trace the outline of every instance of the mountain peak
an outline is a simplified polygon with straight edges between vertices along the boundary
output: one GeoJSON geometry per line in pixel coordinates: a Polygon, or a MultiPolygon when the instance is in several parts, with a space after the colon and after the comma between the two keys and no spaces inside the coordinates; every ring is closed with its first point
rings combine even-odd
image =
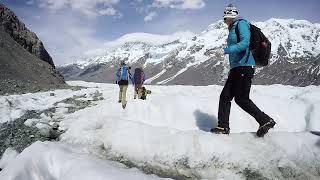
{"type": "Polygon", "coordinates": [[[218,20],[218,21],[214,23],[209,25],[206,30],[201,33],[206,33],[206,32],[218,29],[222,29],[227,27],[224,22],[223,20],[218,20]]]}
{"type": "MultiPolygon", "coordinates": [[[[102,55],[105,62],[120,56],[129,58],[129,62],[134,62],[144,55],[146,53],[152,51],[152,54],[159,54],[174,52],[175,50],[179,50],[179,57],[190,56],[195,57],[195,61],[201,61],[205,58],[202,51],[205,49],[212,49],[223,46],[225,45],[228,32],[226,25],[221,19],[215,23],[209,25],[207,29],[198,35],[188,32],[176,33],[172,35],[161,35],[145,33],[135,33],[127,34],[114,41],[106,43],[105,49],[109,51],[102,55]],[[194,47],[200,47],[203,46],[203,49],[193,53],[193,54],[188,51],[194,47]]],[[[290,57],[299,57],[308,56],[311,54],[315,56],[320,53],[320,29],[318,25],[310,23],[309,21],[304,20],[272,18],[264,22],[252,22],[256,25],[261,28],[263,32],[272,42],[272,52],[276,54],[281,43],[290,57]]],[[[157,55],[153,56],[156,57],[160,57],[157,55]]]]}
{"type": "MultiPolygon", "coordinates": [[[[206,30],[201,33],[190,38],[184,38],[187,36],[168,35],[132,34],[126,35],[114,42],[122,42],[126,46],[121,46],[106,53],[100,56],[88,59],[88,61],[76,66],[83,68],[88,79],[81,79],[84,80],[100,79],[91,71],[91,67],[101,68],[101,64],[110,70],[118,64],[120,60],[124,60],[132,66],[144,67],[151,78],[148,82],[157,84],[178,83],[196,85],[204,85],[224,82],[223,78],[228,70],[227,61],[224,59],[222,47],[226,46],[226,41],[228,34],[228,30],[225,24],[221,20],[208,26],[206,30]],[[157,42],[147,46],[144,42],[153,42],[157,42]],[[140,39],[139,43],[132,43],[136,39],[140,39]],[[86,67],[89,70],[85,71],[86,67]]],[[[320,30],[319,26],[303,20],[287,19],[277,19],[273,18],[263,22],[252,22],[259,27],[272,43],[272,57],[269,64],[275,64],[270,71],[269,79],[265,80],[262,75],[259,82],[287,83],[288,79],[283,80],[273,79],[274,72],[282,74],[284,78],[292,76],[292,74],[287,75],[281,71],[275,69],[283,70],[289,67],[289,73],[294,64],[300,65],[308,62],[320,54],[320,30]]],[[[316,83],[308,78],[314,75],[305,78],[308,82],[301,82],[302,77],[290,84],[305,84],[316,83]]],[[[77,74],[70,74],[70,77],[77,78],[77,74]]],[[[314,70],[318,67],[312,67],[314,70]]],[[[305,67],[309,66],[308,63],[305,67]]]]}

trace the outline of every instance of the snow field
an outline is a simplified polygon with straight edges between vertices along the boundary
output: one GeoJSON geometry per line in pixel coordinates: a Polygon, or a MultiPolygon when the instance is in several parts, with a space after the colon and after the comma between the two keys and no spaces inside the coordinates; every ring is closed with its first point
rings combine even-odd
{"type": "MultiPolygon", "coordinates": [[[[213,127],[217,124],[217,116],[219,97],[222,86],[208,86],[204,87],[192,86],[147,86],[153,93],[147,97],[146,101],[133,99],[133,87],[129,86],[127,94],[128,105],[126,109],[122,109],[118,102],[118,85],[79,82],[75,81],[68,84],[85,86],[90,88],[78,91],[58,90],[55,97],[49,97],[44,93],[4,97],[0,97],[0,100],[8,99],[12,102],[11,106],[1,105],[4,110],[17,108],[21,111],[46,108],[58,101],[76,95],[88,94],[85,99],[90,99],[90,94],[97,90],[103,94],[104,100],[99,101],[93,106],[68,114],[63,111],[58,111],[53,115],[61,117],[60,127],[68,131],[61,136],[61,143],[67,143],[77,147],[76,150],[91,156],[123,162],[128,162],[134,167],[141,169],[148,167],[152,173],[162,171],[167,172],[167,177],[182,177],[194,179],[245,179],[252,175],[272,179],[319,179],[320,137],[307,131],[320,131],[319,114],[320,102],[319,87],[311,86],[302,88],[282,85],[262,86],[253,86],[251,99],[264,111],[276,120],[277,124],[264,138],[258,138],[254,135],[259,126],[254,119],[247,114],[232,101],[230,121],[231,132],[230,136],[222,135],[214,135],[208,132],[213,127]],[[37,100],[28,100],[38,98],[51,103],[46,106],[37,106],[37,100]],[[32,104],[24,107],[23,103],[32,104]]],[[[48,146],[54,150],[50,143],[44,143],[44,146],[48,146]]],[[[14,173],[24,172],[18,170],[14,173]]],[[[62,157],[67,152],[62,152],[62,157]]],[[[37,146],[43,146],[39,142],[37,146]]]]}

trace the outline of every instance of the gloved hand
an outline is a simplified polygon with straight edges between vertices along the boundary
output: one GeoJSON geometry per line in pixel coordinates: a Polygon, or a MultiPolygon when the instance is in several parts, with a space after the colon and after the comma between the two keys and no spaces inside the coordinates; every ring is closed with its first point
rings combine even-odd
{"type": "Polygon", "coordinates": [[[224,53],[224,49],[220,48],[215,50],[216,57],[223,57],[224,53]]]}
{"type": "Polygon", "coordinates": [[[224,51],[221,47],[219,48],[210,49],[210,52],[208,54],[211,56],[218,58],[222,58],[224,55],[224,51]]]}

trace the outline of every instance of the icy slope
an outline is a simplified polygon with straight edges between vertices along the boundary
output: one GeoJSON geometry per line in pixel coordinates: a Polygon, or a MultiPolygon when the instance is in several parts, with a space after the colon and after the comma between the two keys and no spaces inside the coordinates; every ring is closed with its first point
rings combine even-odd
{"type": "Polygon", "coordinates": [[[127,169],[122,165],[112,162],[104,160],[100,160],[86,155],[75,147],[71,147],[65,144],[45,142],[46,143],[36,142],[25,150],[0,173],[0,179],[11,180],[36,180],[40,179],[47,180],[87,180],[91,179],[98,180],[123,180],[127,179],[136,180],[149,180],[162,179],[155,176],[145,175],[134,169],[127,169]]]}
{"type": "MultiPolygon", "coordinates": [[[[153,86],[147,86],[152,92],[149,99],[146,101],[133,100],[133,87],[129,86],[127,95],[128,99],[128,109],[122,110],[117,102],[118,98],[118,86],[105,84],[73,82],[68,83],[75,84],[98,86],[103,93],[106,100],[99,102],[98,106],[86,109],[78,113],[69,115],[65,118],[80,119],[89,119],[87,116],[97,119],[106,116],[110,119],[120,119],[130,121],[135,121],[153,126],[168,127],[180,130],[199,130],[198,123],[208,120],[213,122],[217,120],[217,113],[220,93],[222,89],[222,86],[153,86]]],[[[303,88],[289,86],[275,85],[270,86],[252,86],[252,98],[261,109],[272,117],[277,121],[278,125],[275,130],[287,132],[299,132],[320,129],[320,124],[317,119],[320,115],[317,109],[320,108],[320,92],[318,86],[311,86],[303,88]],[[310,128],[310,124],[313,124],[310,128]]],[[[254,119],[243,111],[234,103],[231,109],[231,132],[235,133],[242,132],[255,132],[259,126],[254,119]]]]}

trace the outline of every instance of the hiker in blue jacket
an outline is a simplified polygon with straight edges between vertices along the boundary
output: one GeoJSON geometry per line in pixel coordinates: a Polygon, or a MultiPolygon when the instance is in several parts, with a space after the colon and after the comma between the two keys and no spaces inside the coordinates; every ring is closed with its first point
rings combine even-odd
{"type": "Polygon", "coordinates": [[[123,110],[125,107],[126,109],[126,102],[127,104],[126,98],[126,94],[129,82],[129,79],[133,82],[132,76],[130,72],[131,67],[127,67],[126,63],[123,60],[120,64],[120,68],[117,70],[116,75],[116,82],[119,86],[120,89],[119,94],[119,101],[117,102],[122,103],[123,110]]]}
{"type": "Polygon", "coordinates": [[[268,132],[268,130],[276,124],[275,121],[262,111],[251,101],[249,97],[252,80],[254,72],[255,61],[252,54],[249,49],[251,32],[250,34],[250,24],[246,20],[239,17],[237,9],[231,3],[225,8],[224,15],[224,22],[228,25],[229,33],[227,40],[227,46],[224,50],[224,54],[228,54],[229,56],[230,71],[226,82],[220,96],[218,115],[218,126],[212,129],[211,132],[219,134],[230,134],[229,122],[229,118],[232,98],[234,98],[236,103],[245,111],[255,118],[260,126],[257,132],[257,136],[261,137],[268,132]],[[237,36],[236,29],[238,27],[239,37],[237,36]]]}

